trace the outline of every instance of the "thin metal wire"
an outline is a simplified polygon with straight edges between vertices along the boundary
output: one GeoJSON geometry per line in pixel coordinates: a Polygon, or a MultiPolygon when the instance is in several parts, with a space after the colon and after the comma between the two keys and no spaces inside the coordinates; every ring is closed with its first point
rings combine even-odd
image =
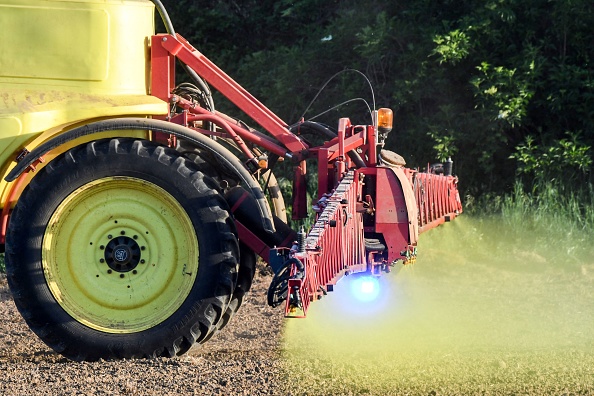
{"type": "Polygon", "coordinates": [[[369,112],[371,113],[372,111],[370,107],[368,102],[365,99],[361,98],[354,98],[343,102],[328,109],[314,116],[309,118],[308,121],[314,120],[315,119],[335,109],[354,101],[363,101],[367,107],[369,112]]]}
{"type": "MultiPolygon", "coordinates": [[[[368,84],[371,92],[372,98],[373,109],[375,112],[376,106],[375,96],[374,92],[373,87],[368,77],[363,73],[358,70],[354,69],[345,69],[336,73],[327,80],[314,97],[310,102],[301,116],[300,119],[304,119],[305,115],[312,105],[317,99],[322,92],[331,81],[335,78],[341,74],[348,72],[354,72],[362,76],[368,84]]],[[[372,123],[373,121],[373,117],[370,109],[370,114],[372,117],[372,123]]],[[[369,108],[369,105],[366,106],[369,108]]]]}

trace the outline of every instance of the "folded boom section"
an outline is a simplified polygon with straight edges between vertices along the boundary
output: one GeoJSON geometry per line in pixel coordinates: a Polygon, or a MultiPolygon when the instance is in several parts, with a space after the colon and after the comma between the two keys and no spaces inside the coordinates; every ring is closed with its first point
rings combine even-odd
{"type": "Polygon", "coordinates": [[[462,212],[462,206],[460,197],[457,186],[458,180],[457,176],[445,175],[440,175],[432,173],[419,172],[414,170],[405,169],[409,181],[413,187],[418,210],[418,216],[419,232],[421,233],[453,219],[462,212]]]}
{"type": "Polygon", "coordinates": [[[356,206],[361,189],[361,185],[357,177],[358,173],[351,171],[340,182],[332,195],[318,204],[321,211],[304,242],[304,246],[293,256],[303,263],[304,268],[302,272],[294,265],[289,283],[289,296],[286,307],[286,315],[295,317],[304,316],[310,301],[321,297],[347,272],[361,272],[367,269],[363,228],[362,214],[356,212],[356,206]]]}
{"type": "MultiPolygon", "coordinates": [[[[383,270],[388,272],[395,262],[389,262],[387,252],[391,247],[386,241],[395,240],[388,235],[379,235],[379,239],[367,238],[377,242],[366,244],[366,233],[378,237],[378,233],[372,233],[374,227],[364,226],[363,214],[370,210],[363,210],[363,173],[351,170],[345,175],[331,195],[320,200],[315,207],[318,212],[315,224],[304,239],[294,247],[290,254],[291,268],[287,284],[287,297],[285,309],[285,315],[289,317],[305,317],[310,302],[321,298],[330,291],[342,276],[354,273],[366,273],[377,276],[383,270]]],[[[421,233],[452,219],[462,212],[462,208],[455,176],[422,172],[400,167],[406,176],[400,182],[410,184],[414,193],[415,201],[407,201],[407,205],[417,205],[412,211],[401,211],[419,215],[408,219],[409,223],[417,222],[418,227],[407,228],[421,233]]],[[[403,246],[400,255],[403,264],[413,263],[416,255],[416,236],[407,235],[399,239],[412,241],[408,246],[403,246]]],[[[403,228],[394,226],[383,234],[402,233],[403,228]]],[[[395,195],[407,190],[402,185],[400,190],[392,190],[395,195]]],[[[386,186],[376,186],[377,191],[386,192],[386,186]]],[[[376,212],[371,218],[375,218],[384,215],[376,212]]],[[[379,184],[384,179],[378,178],[374,181],[379,184]]],[[[386,210],[392,212],[394,207],[386,210]]]]}

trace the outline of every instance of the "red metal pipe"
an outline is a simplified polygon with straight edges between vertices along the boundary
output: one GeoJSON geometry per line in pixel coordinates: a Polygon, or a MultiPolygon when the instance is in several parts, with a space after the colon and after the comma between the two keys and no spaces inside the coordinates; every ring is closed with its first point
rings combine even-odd
{"type": "MultiPolygon", "coordinates": [[[[226,121],[228,126],[238,135],[242,138],[251,142],[270,152],[282,157],[286,156],[287,150],[276,142],[267,136],[257,132],[248,130],[239,125],[229,122],[231,118],[221,113],[217,113],[216,116],[226,121]]],[[[198,115],[207,114],[213,115],[213,113],[201,107],[195,107],[188,109],[191,113],[200,114],[198,115]]]]}
{"type": "Polygon", "coordinates": [[[199,115],[192,115],[188,116],[188,121],[204,121],[211,122],[217,125],[222,129],[229,135],[244,154],[251,160],[255,159],[254,155],[244,142],[227,122],[220,117],[213,114],[201,114],[199,115]]]}

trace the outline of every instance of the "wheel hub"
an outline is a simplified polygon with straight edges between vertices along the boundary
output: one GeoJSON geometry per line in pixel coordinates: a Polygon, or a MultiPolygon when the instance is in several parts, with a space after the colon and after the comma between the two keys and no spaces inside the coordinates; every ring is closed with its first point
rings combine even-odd
{"type": "Polygon", "coordinates": [[[120,236],[110,240],[110,241],[105,248],[105,261],[112,270],[122,273],[128,272],[134,270],[140,261],[141,253],[141,249],[134,239],[124,236],[120,236]]]}

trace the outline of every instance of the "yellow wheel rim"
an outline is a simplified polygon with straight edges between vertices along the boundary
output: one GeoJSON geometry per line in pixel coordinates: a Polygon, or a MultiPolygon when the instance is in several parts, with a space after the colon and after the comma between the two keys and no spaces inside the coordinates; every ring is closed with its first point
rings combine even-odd
{"type": "Polygon", "coordinates": [[[177,311],[188,296],[194,284],[198,270],[199,252],[197,237],[191,220],[184,209],[173,196],[159,186],[143,180],[129,177],[107,177],[84,185],[69,195],[58,207],[50,219],[44,234],[42,253],[44,274],[51,293],[64,310],[77,321],[91,328],[108,333],[130,333],[142,331],[158,325],[177,311]]]}

